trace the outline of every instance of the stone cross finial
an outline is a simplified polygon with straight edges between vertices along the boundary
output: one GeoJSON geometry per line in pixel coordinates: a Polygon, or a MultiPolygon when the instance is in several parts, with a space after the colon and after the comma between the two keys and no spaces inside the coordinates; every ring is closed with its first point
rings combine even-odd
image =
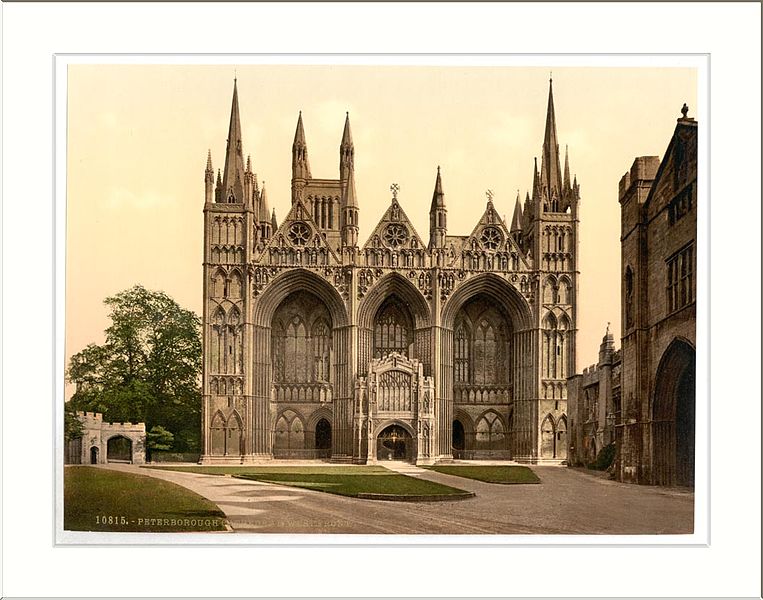
{"type": "Polygon", "coordinates": [[[681,111],[683,118],[687,118],[687,116],[689,109],[688,105],[685,102],[682,107],[681,111]]]}
{"type": "Polygon", "coordinates": [[[397,183],[393,183],[390,187],[390,191],[392,192],[393,198],[395,200],[397,200],[397,195],[399,190],[399,186],[397,183]]]}
{"type": "Polygon", "coordinates": [[[485,192],[488,202],[492,202],[492,201],[494,194],[493,190],[489,189],[485,192]]]}

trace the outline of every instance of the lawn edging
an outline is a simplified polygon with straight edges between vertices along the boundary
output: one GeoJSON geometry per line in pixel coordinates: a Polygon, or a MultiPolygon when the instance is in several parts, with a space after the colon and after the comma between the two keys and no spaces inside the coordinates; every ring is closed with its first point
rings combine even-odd
{"type": "Polygon", "coordinates": [[[403,495],[372,493],[359,493],[356,497],[360,499],[405,502],[432,502],[455,501],[463,500],[475,497],[477,495],[473,492],[464,492],[459,493],[432,495],[403,495]]]}

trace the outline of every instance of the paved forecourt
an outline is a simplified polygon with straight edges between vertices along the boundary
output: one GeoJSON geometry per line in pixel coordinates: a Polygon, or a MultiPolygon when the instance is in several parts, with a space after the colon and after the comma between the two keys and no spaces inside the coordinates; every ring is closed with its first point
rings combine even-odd
{"type": "MultiPolygon", "coordinates": [[[[186,487],[215,502],[227,516],[233,531],[269,533],[454,534],[670,534],[691,533],[693,528],[693,492],[682,490],[617,483],[577,470],[553,466],[532,466],[533,471],[541,478],[541,484],[504,485],[487,483],[423,469],[408,464],[390,462],[383,465],[396,472],[433,481],[475,493],[475,497],[459,501],[436,503],[403,503],[349,498],[321,492],[229,477],[143,468],[132,465],[109,464],[105,467],[138,473],[170,481],[186,487]]],[[[288,462],[291,467],[300,463],[288,462]]]]}

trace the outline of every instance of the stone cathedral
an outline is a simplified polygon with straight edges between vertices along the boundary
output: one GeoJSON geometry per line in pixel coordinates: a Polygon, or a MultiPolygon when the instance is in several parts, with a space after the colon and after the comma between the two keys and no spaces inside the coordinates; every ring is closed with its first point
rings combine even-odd
{"type": "Polygon", "coordinates": [[[422,465],[457,459],[510,459],[521,462],[562,462],[567,452],[566,378],[575,371],[579,186],[571,177],[567,155],[561,167],[551,81],[540,165],[535,158],[532,190],[522,204],[518,195],[511,224],[503,221],[489,191],[484,213],[471,230],[452,235],[448,228],[445,176],[437,167],[431,202],[428,240],[417,233],[405,213],[406,198],[393,183],[387,210],[364,244],[357,235],[363,199],[356,193],[353,142],[348,114],[340,143],[338,178],[317,178],[311,171],[302,114],[298,118],[292,150],[291,209],[279,225],[264,190],[243,151],[237,87],[235,81],[224,168],[215,175],[209,153],[205,173],[203,290],[203,464],[237,464],[270,459],[323,459],[364,464],[384,460],[403,460],[422,465]]]}

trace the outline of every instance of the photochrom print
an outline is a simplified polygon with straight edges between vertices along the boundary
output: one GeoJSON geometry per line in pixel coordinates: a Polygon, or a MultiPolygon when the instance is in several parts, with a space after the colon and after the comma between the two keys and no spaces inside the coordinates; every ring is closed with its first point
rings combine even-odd
{"type": "Polygon", "coordinates": [[[69,64],[67,77],[66,350],[63,448],[63,532],[208,533],[211,541],[254,533],[328,534],[591,535],[692,534],[695,530],[697,404],[697,281],[706,276],[696,261],[707,241],[696,225],[704,181],[698,174],[697,69],[684,66],[557,66],[552,57],[536,66],[343,64],[69,64]]]}

